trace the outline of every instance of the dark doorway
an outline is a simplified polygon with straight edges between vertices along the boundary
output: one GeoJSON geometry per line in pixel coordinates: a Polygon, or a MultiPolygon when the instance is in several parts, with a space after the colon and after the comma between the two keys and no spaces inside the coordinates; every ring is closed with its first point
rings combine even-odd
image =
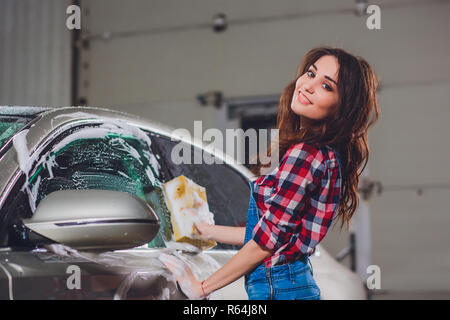
{"type": "MultiPolygon", "coordinates": [[[[241,119],[241,127],[244,131],[244,132],[248,129],[256,129],[257,131],[261,129],[267,129],[268,133],[267,138],[267,146],[270,142],[270,129],[276,129],[276,114],[264,114],[262,115],[243,116],[241,119]]],[[[249,154],[249,143],[248,139],[245,139],[245,166],[249,168],[250,159],[254,157],[254,154],[249,154]]],[[[261,138],[257,134],[257,152],[266,151],[264,150],[259,150],[260,143],[259,139],[261,138]]]]}

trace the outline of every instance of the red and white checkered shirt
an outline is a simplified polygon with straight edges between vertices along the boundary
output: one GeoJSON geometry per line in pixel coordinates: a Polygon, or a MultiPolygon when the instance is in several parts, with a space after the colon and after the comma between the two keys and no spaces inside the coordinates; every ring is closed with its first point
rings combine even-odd
{"type": "Polygon", "coordinates": [[[325,236],[339,204],[341,185],[341,175],[339,162],[335,151],[327,146],[318,148],[306,143],[299,143],[291,146],[284,155],[280,165],[269,174],[260,176],[254,182],[253,196],[258,208],[259,220],[253,231],[252,240],[275,253],[264,261],[266,267],[292,262],[306,254],[311,256],[315,247],[325,236]]]}

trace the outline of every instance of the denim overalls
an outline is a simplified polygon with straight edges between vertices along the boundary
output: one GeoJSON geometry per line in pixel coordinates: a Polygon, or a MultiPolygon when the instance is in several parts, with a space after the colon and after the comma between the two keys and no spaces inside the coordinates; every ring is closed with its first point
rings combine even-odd
{"type": "MultiPolygon", "coordinates": [[[[302,260],[297,260],[293,262],[268,268],[262,262],[257,268],[245,275],[245,288],[250,300],[316,300],[320,300],[320,291],[313,277],[311,268],[308,264],[309,258],[302,260]]],[[[244,244],[248,242],[252,237],[252,231],[259,220],[258,209],[253,197],[253,183],[250,182],[251,191],[248,211],[244,244]]]]}

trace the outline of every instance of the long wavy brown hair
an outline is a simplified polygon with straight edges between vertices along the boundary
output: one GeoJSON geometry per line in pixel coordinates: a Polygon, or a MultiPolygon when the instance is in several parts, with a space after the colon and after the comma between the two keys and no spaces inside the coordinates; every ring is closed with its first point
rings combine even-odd
{"type": "MultiPolygon", "coordinates": [[[[358,206],[359,200],[357,189],[360,176],[367,164],[369,155],[369,149],[367,141],[367,129],[379,118],[379,108],[376,93],[378,86],[378,79],[372,67],[362,58],[351,54],[340,48],[322,47],[316,47],[309,51],[303,58],[297,70],[295,77],[284,90],[280,98],[277,116],[277,127],[279,134],[276,141],[271,141],[278,144],[279,155],[277,160],[281,162],[283,156],[291,145],[301,142],[309,143],[319,147],[327,145],[337,150],[340,156],[342,180],[340,199],[337,216],[341,223],[341,230],[345,223],[349,228],[350,221],[358,206]],[[308,121],[308,126],[300,127],[300,117],[291,110],[291,103],[297,79],[307,71],[312,64],[325,55],[335,56],[339,64],[338,79],[338,86],[339,106],[336,112],[325,119],[318,121],[308,121]]],[[[267,167],[272,164],[262,164],[258,155],[256,164],[250,167],[251,171],[260,176],[262,167],[267,167]]],[[[271,155],[271,147],[269,146],[266,154],[271,155]]]]}

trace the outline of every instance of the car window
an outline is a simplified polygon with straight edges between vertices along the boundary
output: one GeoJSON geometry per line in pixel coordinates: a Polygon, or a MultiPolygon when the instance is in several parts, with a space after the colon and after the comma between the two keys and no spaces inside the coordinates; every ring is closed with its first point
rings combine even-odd
{"type": "Polygon", "coordinates": [[[29,120],[25,118],[15,117],[1,117],[0,120],[0,149],[7,143],[12,136],[23,128],[29,120]]]}
{"type": "Polygon", "coordinates": [[[22,107],[0,106],[0,150],[4,147],[13,135],[18,132],[28,124],[38,117],[39,114],[49,109],[50,108],[34,107],[22,107]]]}
{"type": "MultiPolygon", "coordinates": [[[[173,141],[169,138],[164,136],[156,136],[151,138],[159,150],[165,163],[172,178],[183,175],[200,185],[206,189],[207,199],[210,211],[214,213],[215,224],[219,225],[234,226],[245,226],[247,214],[250,190],[248,182],[245,177],[232,167],[225,163],[201,164],[194,164],[194,158],[202,157],[202,150],[196,147],[191,147],[191,159],[190,163],[175,164],[171,156],[172,150],[180,141],[173,141]]],[[[238,248],[235,246],[219,244],[214,248],[221,249],[238,248]]]]}

